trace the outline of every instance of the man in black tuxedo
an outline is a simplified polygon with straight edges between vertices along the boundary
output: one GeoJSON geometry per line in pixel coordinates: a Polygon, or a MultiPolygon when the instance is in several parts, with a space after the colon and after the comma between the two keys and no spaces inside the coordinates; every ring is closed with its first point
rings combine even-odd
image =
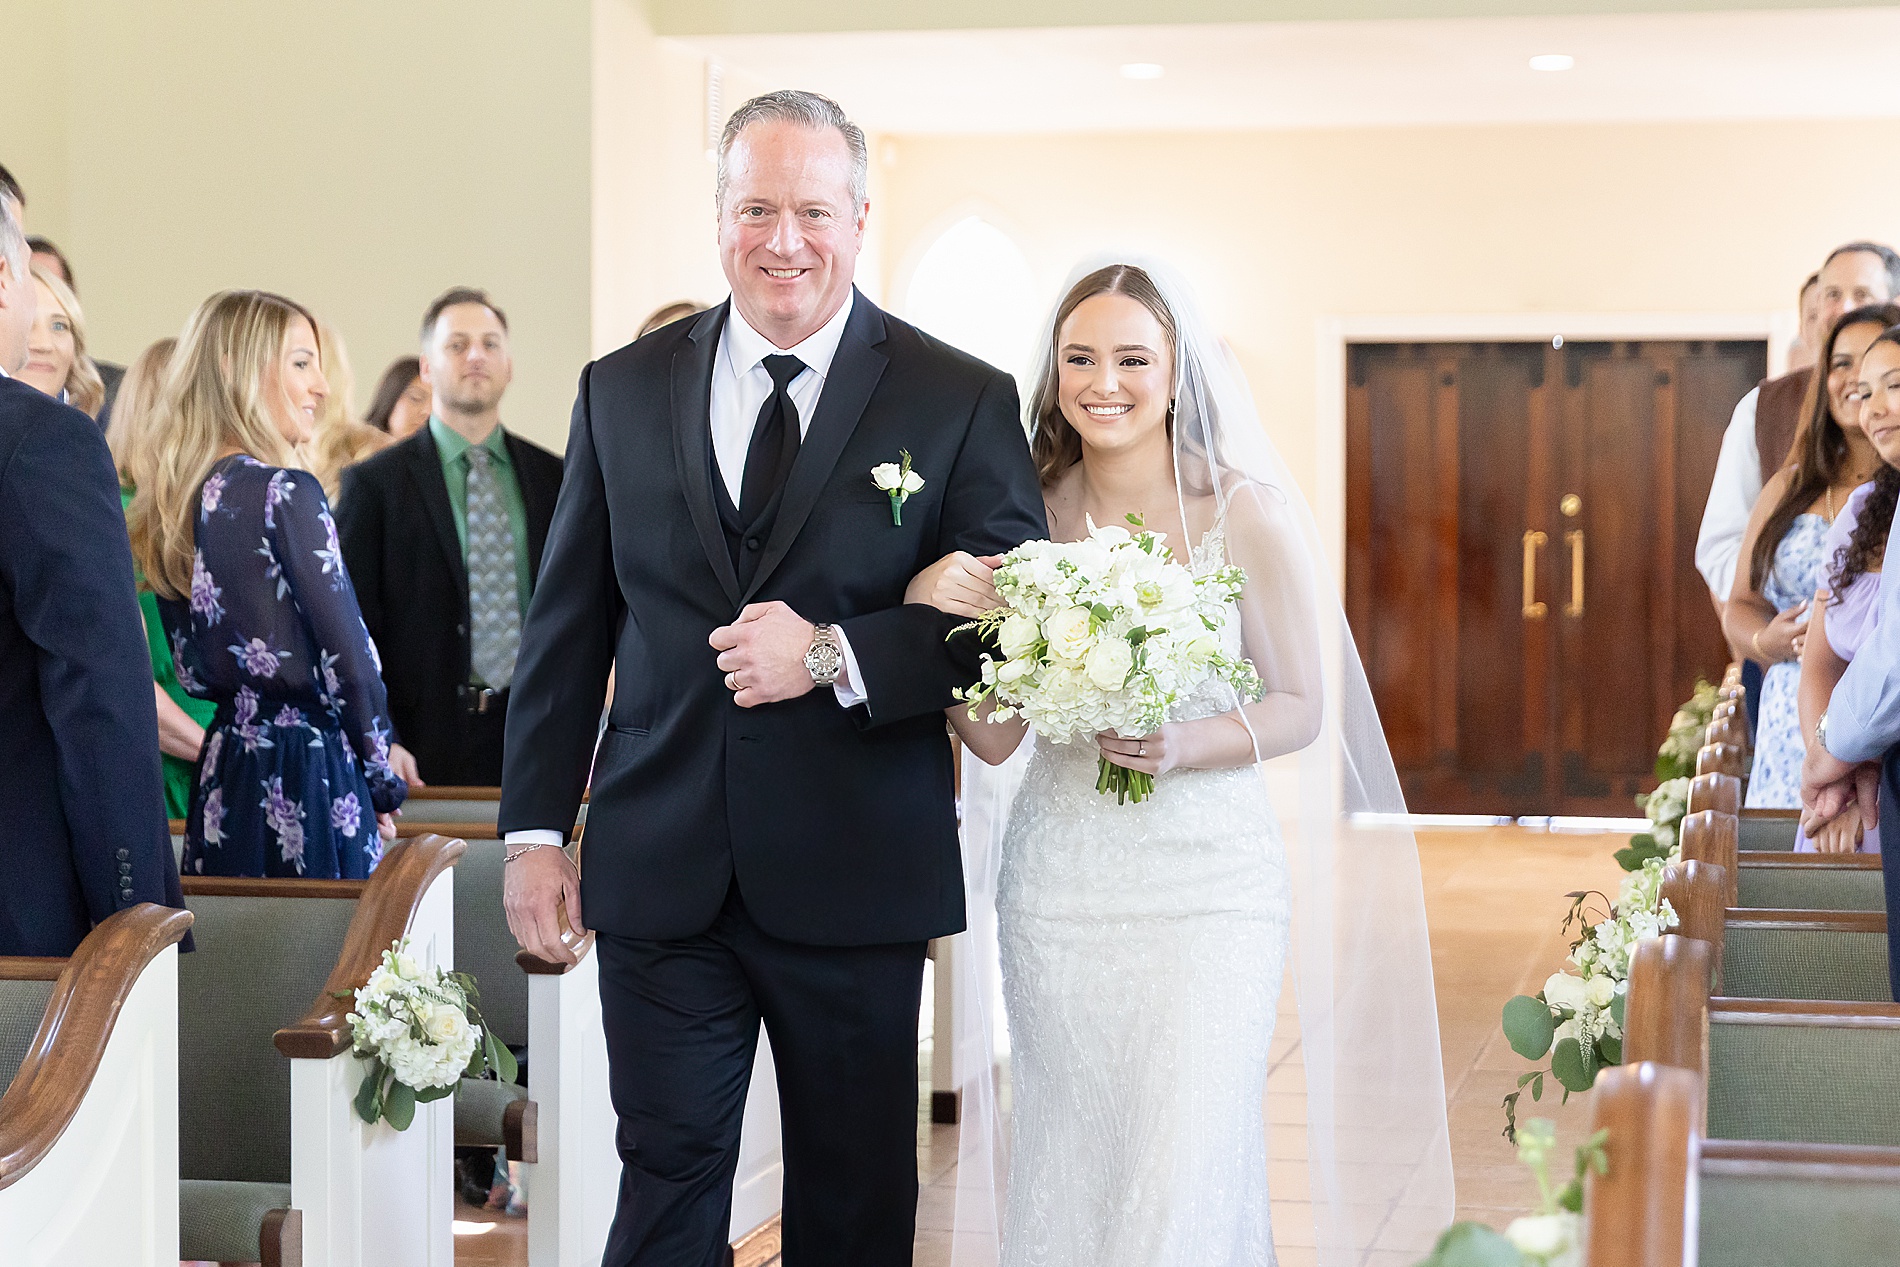
{"type": "Polygon", "coordinates": [[[0,189],[0,719],[0,808],[0,955],[69,955],[97,921],[142,901],[184,906],[165,817],[151,667],[133,583],[133,567],[113,464],[97,426],[86,415],[9,376],[23,365],[35,306],[26,242],[14,217],[14,201],[0,189]]]}
{"type": "Polygon", "coordinates": [[[501,780],[504,730],[516,650],[561,481],[561,459],[503,428],[498,407],[513,374],[509,334],[504,312],[483,291],[457,287],[440,296],[425,313],[421,328],[421,374],[433,391],[431,421],[411,437],[344,471],[336,510],[340,541],[368,629],[381,655],[395,733],[412,762],[395,753],[399,772],[412,782],[495,787],[501,780]]]}
{"type": "Polygon", "coordinates": [[[594,928],[623,1176],[604,1263],[696,1267],[723,1262],[743,1106],[761,1020],[777,1062],[785,1166],[782,1244],[788,1265],[910,1263],[915,1219],[916,1029],[926,940],[963,929],[963,888],[944,715],[956,686],[975,681],[977,644],[938,610],[903,602],[911,577],[952,550],[990,556],[1047,531],[1011,378],[883,313],[851,285],[866,215],[864,137],[830,100],[784,91],[749,101],[730,119],[720,147],[719,236],[731,301],[656,331],[584,369],[543,576],[523,637],[501,805],[510,927],[530,952],[571,962],[557,918],[594,928]],[[907,455],[924,484],[898,506],[873,482],[872,469],[907,455]],[[557,846],[573,823],[593,764],[584,877],[557,846]],[[595,749],[597,711],[610,663],[617,668],[609,728],[595,749]]]}

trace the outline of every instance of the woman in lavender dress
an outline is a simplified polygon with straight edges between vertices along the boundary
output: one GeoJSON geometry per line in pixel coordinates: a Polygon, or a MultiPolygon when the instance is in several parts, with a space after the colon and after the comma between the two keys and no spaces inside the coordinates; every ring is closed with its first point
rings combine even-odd
{"type": "Polygon", "coordinates": [[[160,601],[180,682],[189,693],[218,703],[201,753],[187,819],[184,870],[194,874],[363,878],[375,867],[407,788],[391,767],[390,726],[380,667],[344,567],[329,507],[316,476],[294,467],[326,392],[315,321],[298,304],[260,292],[223,292],[201,304],[181,338],[159,410],[158,433],[129,514],[135,552],[160,601]]]}
{"type": "Polygon", "coordinates": [[[1827,532],[1851,492],[1872,478],[1882,462],[1860,426],[1860,405],[1854,394],[1861,354],[1888,327],[1900,322],[1900,307],[1881,305],[1850,310],[1832,326],[1824,343],[1789,461],[1765,484],[1742,543],[1742,558],[1723,620],[1730,645],[1765,666],[1753,763],[1745,803],[1749,808],[1794,808],[1800,805],[1800,776],[1805,747],[1797,700],[1801,653],[1812,595],[1825,584],[1827,532]]]}
{"type": "MultiPolygon", "coordinates": [[[[1862,415],[1864,429],[1885,463],[1873,481],[1854,491],[1829,532],[1826,549],[1829,565],[1827,587],[1816,594],[1801,666],[1800,703],[1803,733],[1812,733],[1846,667],[1872,631],[1878,615],[1884,553],[1900,493],[1900,415],[1889,415],[1884,408],[1868,408],[1862,415]]],[[[1879,827],[1865,828],[1857,815],[1844,814],[1823,826],[1811,841],[1804,831],[1797,836],[1796,851],[1880,853],[1879,827]]],[[[1862,355],[1857,396],[1868,399],[1867,384],[1900,372],[1900,331],[1883,333],[1862,355]]]]}

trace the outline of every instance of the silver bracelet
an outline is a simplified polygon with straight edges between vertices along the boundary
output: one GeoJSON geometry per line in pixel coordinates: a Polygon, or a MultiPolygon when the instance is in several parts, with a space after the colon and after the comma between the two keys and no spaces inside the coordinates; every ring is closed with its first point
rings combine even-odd
{"type": "Polygon", "coordinates": [[[562,848],[561,842],[540,842],[527,845],[514,852],[506,854],[504,858],[504,865],[514,862],[527,854],[540,849],[551,848],[562,848]]]}

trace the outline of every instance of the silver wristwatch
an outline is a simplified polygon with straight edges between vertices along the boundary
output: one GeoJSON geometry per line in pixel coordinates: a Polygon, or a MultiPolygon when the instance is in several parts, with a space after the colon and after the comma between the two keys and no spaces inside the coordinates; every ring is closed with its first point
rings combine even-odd
{"type": "Polygon", "coordinates": [[[804,658],[804,663],[815,685],[820,687],[833,686],[843,667],[843,653],[834,626],[829,624],[819,624],[815,626],[813,639],[804,658]]]}
{"type": "Polygon", "coordinates": [[[1824,711],[1817,721],[1814,733],[1815,741],[1823,751],[1827,751],[1828,712],[1824,711]]]}

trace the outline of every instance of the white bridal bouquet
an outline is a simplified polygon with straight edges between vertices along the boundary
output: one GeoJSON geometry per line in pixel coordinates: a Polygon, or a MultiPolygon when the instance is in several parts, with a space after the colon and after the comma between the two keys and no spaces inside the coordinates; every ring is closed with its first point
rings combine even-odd
{"type": "MultiPolygon", "coordinates": [[[[1003,659],[983,655],[981,683],[959,693],[975,719],[980,702],[994,699],[993,721],[1023,716],[1045,740],[1061,743],[1107,731],[1132,738],[1153,733],[1166,721],[1169,705],[1212,678],[1228,682],[1246,703],[1260,697],[1260,679],[1249,661],[1225,654],[1217,637],[1239,598],[1245,579],[1242,569],[1231,565],[1198,577],[1174,559],[1161,534],[1143,529],[1141,519],[1128,517],[1138,531],[1090,523],[1090,536],[1075,542],[1031,541],[1008,553],[994,573],[994,585],[1004,604],[961,628],[996,634],[1003,659]]],[[[1116,765],[1102,757],[1096,789],[1122,803],[1144,800],[1153,790],[1153,775],[1116,765]]]]}
{"type": "Polygon", "coordinates": [[[461,1078],[493,1069],[502,1081],[514,1082],[518,1067],[512,1052],[482,1024],[475,981],[470,975],[422,965],[407,951],[407,939],[398,939],[382,956],[381,963],[363,987],[353,992],[355,1010],[346,1017],[353,1029],[353,1052],[366,1061],[365,1078],[354,1101],[357,1114],[368,1123],[384,1118],[397,1130],[407,1129],[417,1106],[452,1095],[461,1078]]]}

